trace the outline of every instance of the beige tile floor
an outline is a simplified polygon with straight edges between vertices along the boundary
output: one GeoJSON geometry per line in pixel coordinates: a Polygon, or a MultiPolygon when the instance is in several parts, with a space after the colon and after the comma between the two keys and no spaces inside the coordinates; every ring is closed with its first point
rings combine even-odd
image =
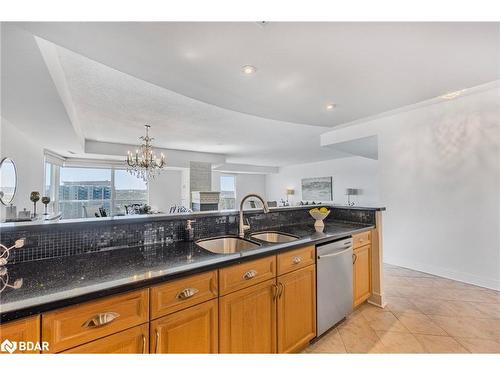
{"type": "Polygon", "coordinates": [[[488,353],[500,353],[500,292],[495,291],[391,265],[384,265],[385,292],[387,299],[387,305],[384,309],[365,303],[357,309],[342,323],[304,350],[305,353],[488,353]]]}

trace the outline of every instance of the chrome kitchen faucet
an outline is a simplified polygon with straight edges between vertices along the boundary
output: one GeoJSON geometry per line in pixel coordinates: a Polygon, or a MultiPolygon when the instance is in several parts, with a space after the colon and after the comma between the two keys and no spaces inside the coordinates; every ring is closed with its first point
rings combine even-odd
{"type": "Polygon", "coordinates": [[[239,222],[239,237],[244,238],[245,232],[245,230],[251,229],[249,224],[244,224],[243,211],[243,206],[245,202],[248,198],[256,198],[262,202],[263,206],[264,213],[269,213],[269,208],[267,204],[263,198],[259,195],[255,193],[251,193],[242,198],[242,199],[240,203],[239,222]]]}

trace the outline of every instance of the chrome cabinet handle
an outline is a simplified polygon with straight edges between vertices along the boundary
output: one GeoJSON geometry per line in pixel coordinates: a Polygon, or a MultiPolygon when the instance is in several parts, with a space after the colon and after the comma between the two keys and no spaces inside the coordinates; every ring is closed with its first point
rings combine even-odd
{"type": "Polygon", "coordinates": [[[82,324],[82,327],[87,328],[96,328],[104,326],[110,323],[116,319],[120,316],[120,314],[113,312],[104,312],[106,313],[101,313],[97,314],[82,324]]]}
{"type": "Polygon", "coordinates": [[[353,263],[354,265],[357,260],[357,254],[353,253],[353,263]]]}
{"type": "Polygon", "coordinates": [[[142,344],[143,348],[142,353],[145,354],[146,354],[146,338],[144,334],[142,336],[142,344]]]}
{"type": "Polygon", "coordinates": [[[183,290],[176,295],[176,298],[180,300],[184,300],[192,297],[199,292],[199,290],[195,288],[187,288],[183,290]]]}
{"type": "Polygon", "coordinates": [[[256,276],[258,272],[257,271],[252,269],[248,271],[243,274],[243,279],[248,280],[252,279],[256,276]]]}
{"type": "Polygon", "coordinates": [[[292,263],[295,265],[299,264],[302,260],[303,259],[299,256],[294,256],[292,259],[292,263]]]}
{"type": "Polygon", "coordinates": [[[156,329],[156,333],[155,348],[154,352],[157,353],[158,353],[159,344],[160,338],[160,334],[158,329],[156,329]]]}

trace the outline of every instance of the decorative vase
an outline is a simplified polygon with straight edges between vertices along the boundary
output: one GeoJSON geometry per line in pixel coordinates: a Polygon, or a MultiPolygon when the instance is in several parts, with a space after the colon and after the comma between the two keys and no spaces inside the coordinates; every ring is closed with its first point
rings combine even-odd
{"type": "Polygon", "coordinates": [[[47,206],[49,202],[50,204],[50,197],[46,196],[45,196],[41,198],[41,200],[45,207],[44,214],[44,215],[48,215],[47,206]]]}
{"type": "Polygon", "coordinates": [[[322,212],[310,210],[309,212],[315,221],[314,227],[316,228],[316,231],[321,232],[324,230],[324,224],[323,220],[329,215],[330,211],[322,213],[322,212]]]}
{"type": "Polygon", "coordinates": [[[30,195],[30,200],[33,202],[34,206],[33,217],[36,217],[36,204],[40,199],[40,193],[37,191],[32,191],[30,195]]]}

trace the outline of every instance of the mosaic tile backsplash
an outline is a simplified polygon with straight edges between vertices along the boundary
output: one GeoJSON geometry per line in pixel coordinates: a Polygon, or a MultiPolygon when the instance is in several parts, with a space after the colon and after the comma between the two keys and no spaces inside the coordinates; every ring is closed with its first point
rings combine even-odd
{"type": "MultiPolygon", "coordinates": [[[[18,263],[43,259],[75,255],[131,246],[185,240],[185,228],[187,219],[196,219],[194,225],[195,240],[202,238],[238,233],[239,215],[235,213],[220,213],[202,217],[158,218],[130,223],[125,220],[117,222],[107,221],[100,222],[60,223],[52,225],[40,225],[36,226],[2,229],[0,233],[0,242],[9,245],[19,238],[25,238],[25,247],[12,252],[8,263],[18,263]]],[[[310,208],[305,208],[276,211],[266,214],[258,212],[245,212],[245,219],[249,220],[253,232],[266,229],[278,229],[294,224],[312,224],[313,221],[308,212],[310,208]]],[[[371,224],[375,223],[375,210],[334,208],[326,221],[338,221],[371,224]]]]}

